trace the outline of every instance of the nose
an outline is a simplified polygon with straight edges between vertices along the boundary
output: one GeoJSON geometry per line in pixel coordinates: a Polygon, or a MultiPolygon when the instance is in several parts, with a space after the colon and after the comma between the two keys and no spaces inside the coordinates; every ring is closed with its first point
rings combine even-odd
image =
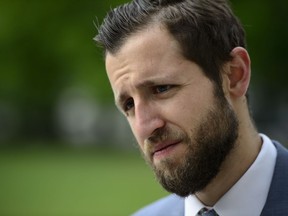
{"type": "Polygon", "coordinates": [[[140,103],[139,104],[135,104],[135,115],[133,121],[131,125],[133,132],[136,137],[137,138],[143,141],[152,135],[154,131],[165,126],[165,121],[163,117],[161,115],[161,109],[156,106],[152,104],[148,104],[140,103]]]}

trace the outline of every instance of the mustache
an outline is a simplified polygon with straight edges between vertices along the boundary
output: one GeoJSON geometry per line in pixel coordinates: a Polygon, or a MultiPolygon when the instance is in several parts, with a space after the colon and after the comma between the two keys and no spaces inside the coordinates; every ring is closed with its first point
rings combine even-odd
{"type": "Polygon", "coordinates": [[[151,145],[163,142],[166,140],[187,140],[187,135],[183,132],[179,130],[174,130],[168,127],[164,127],[166,128],[159,128],[155,131],[154,131],[150,137],[146,139],[146,144],[151,145]]]}

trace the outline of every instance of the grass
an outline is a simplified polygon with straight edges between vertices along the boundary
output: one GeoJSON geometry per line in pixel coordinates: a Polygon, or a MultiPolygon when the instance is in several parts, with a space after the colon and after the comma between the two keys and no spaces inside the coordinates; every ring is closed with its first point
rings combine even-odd
{"type": "Polygon", "coordinates": [[[141,207],[167,194],[155,180],[151,170],[147,166],[143,160],[138,154],[131,152],[98,149],[82,150],[78,150],[67,148],[56,149],[44,148],[37,149],[7,150],[0,150],[0,215],[7,216],[79,216],[120,216],[129,215],[141,207]]]}

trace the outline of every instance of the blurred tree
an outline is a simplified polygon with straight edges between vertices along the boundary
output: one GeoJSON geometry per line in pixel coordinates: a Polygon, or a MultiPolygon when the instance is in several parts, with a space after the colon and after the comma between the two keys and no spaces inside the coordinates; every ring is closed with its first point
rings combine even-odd
{"type": "Polygon", "coordinates": [[[54,134],[53,119],[53,110],[57,99],[62,90],[71,86],[82,86],[90,90],[98,100],[105,103],[111,100],[112,96],[104,70],[104,66],[102,59],[101,51],[96,49],[93,41],[96,31],[93,21],[104,16],[108,8],[117,4],[117,1],[87,1],[65,0],[56,2],[54,1],[13,0],[11,1],[0,1],[0,101],[5,101],[16,106],[21,118],[21,134],[30,137],[48,137],[54,134]]]}
{"type": "Polygon", "coordinates": [[[244,0],[232,0],[235,9],[245,27],[247,34],[249,51],[252,59],[253,77],[253,83],[264,85],[268,85],[273,88],[285,90],[287,94],[287,88],[286,81],[288,77],[288,73],[285,71],[287,67],[287,61],[288,55],[287,51],[288,47],[288,28],[286,15],[288,11],[288,2],[283,0],[277,1],[278,2],[256,0],[252,1],[244,0]]]}
{"type": "MultiPolygon", "coordinates": [[[[49,1],[23,0],[1,0],[0,5],[0,105],[4,103],[16,109],[10,115],[16,114],[10,119],[18,119],[19,134],[28,138],[43,137],[55,137],[54,113],[55,105],[62,91],[71,87],[82,87],[90,91],[97,101],[108,105],[113,103],[112,94],[105,72],[102,51],[96,47],[93,38],[97,32],[93,22],[100,24],[108,9],[128,1],[120,0],[109,0],[105,1],[89,0],[80,1],[76,0],[49,1]]],[[[286,65],[288,42],[288,26],[286,22],[286,14],[288,10],[288,2],[283,0],[275,2],[266,0],[256,0],[252,1],[244,0],[232,0],[232,4],[236,13],[240,18],[246,29],[248,38],[248,47],[251,55],[253,72],[252,85],[265,86],[269,93],[272,88],[275,95],[258,102],[261,106],[271,103],[279,104],[281,100],[280,95],[287,95],[287,89],[286,81],[288,77],[286,70],[286,65]]],[[[268,107],[266,112],[273,113],[268,107]]],[[[2,122],[0,118],[0,131],[2,122]]]]}

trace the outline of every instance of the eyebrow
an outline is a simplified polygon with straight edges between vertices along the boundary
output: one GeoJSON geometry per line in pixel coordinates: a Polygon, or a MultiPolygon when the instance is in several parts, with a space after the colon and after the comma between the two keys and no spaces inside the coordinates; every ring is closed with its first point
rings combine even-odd
{"type": "MultiPolygon", "coordinates": [[[[155,81],[149,80],[145,80],[136,84],[136,89],[141,89],[147,87],[156,86],[154,85],[159,85],[160,81],[158,79],[155,81]]],[[[163,80],[162,78],[161,82],[163,80]]]]}

